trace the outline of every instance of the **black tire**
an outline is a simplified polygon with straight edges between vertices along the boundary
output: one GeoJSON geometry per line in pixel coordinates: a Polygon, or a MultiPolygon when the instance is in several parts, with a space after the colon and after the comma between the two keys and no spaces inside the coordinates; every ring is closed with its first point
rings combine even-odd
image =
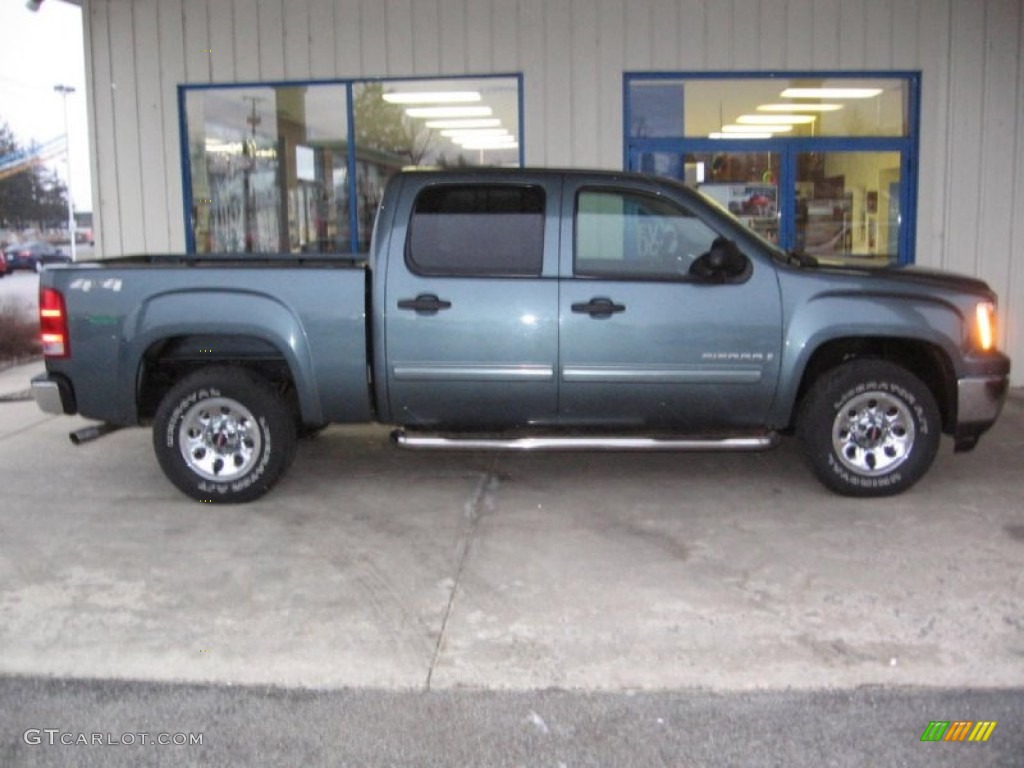
{"type": "Polygon", "coordinates": [[[301,440],[307,440],[315,438],[320,435],[327,426],[326,424],[315,424],[311,425],[302,423],[301,422],[296,424],[297,437],[301,440]]]}
{"type": "Polygon", "coordinates": [[[860,497],[877,497],[899,494],[914,485],[929,469],[937,453],[941,435],[940,415],[932,393],[918,378],[900,366],[880,360],[855,360],[843,364],[822,375],[814,384],[802,403],[797,422],[797,433],[810,468],[825,486],[842,495],[860,497]]]}
{"type": "Polygon", "coordinates": [[[153,431],[153,444],[161,468],[174,485],[194,499],[209,503],[241,503],[251,501],[263,495],[279,480],[294,458],[296,443],[295,423],[290,408],[263,380],[241,368],[215,367],[194,372],[174,386],[162,400],[156,412],[153,431]]]}

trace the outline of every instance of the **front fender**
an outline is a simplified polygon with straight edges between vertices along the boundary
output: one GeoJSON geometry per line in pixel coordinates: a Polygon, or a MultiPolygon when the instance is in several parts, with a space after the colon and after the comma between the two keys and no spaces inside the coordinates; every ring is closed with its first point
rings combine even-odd
{"type": "Polygon", "coordinates": [[[117,380],[121,389],[122,402],[136,402],[135,388],[145,352],[156,343],[172,337],[192,335],[206,335],[241,336],[260,339],[270,344],[278,351],[290,369],[303,419],[309,423],[321,423],[324,419],[323,410],[315,380],[314,366],[308,338],[300,320],[290,308],[273,297],[251,291],[219,288],[207,289],[188,288],[160,293],[146,300],[125,319],[117,380]]]}
{"type": "Polygon", "coordinates": [[[816,352],[828,343],[843,340],[889,339],[929,345],[940,350],[955,368],[963,341],[964,318],[956,306],[941,299],[924,296],[903,296],[825,293],[799,304],[788,319],[783,347],[780,386],[772,413],[772,422],[778,425],[791,425],[796,399],[809,363],[816,352]]]}

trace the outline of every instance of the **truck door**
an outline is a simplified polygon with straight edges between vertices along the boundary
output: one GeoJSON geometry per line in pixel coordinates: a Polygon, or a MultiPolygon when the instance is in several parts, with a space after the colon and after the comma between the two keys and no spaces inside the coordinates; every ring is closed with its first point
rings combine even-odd
{"type": "Polygon", "coordinates": [[[408,175],[396,208],[387,267],[385,323],[387,387],[391,421],[405,425],[435,428],[501,429],[554,422],[557,417],[558,255],[561,176],[555,174],[517,175],[514,182],[481,180],[479,176],[440,181],[408,175]]]}
{"type": "Polygon", "coordinates": [[[763,425],[777,385],[781,338],[781,303],[775,269],[768,258],[731,251],[738,261],[730,275],[709,278],[704,269],[713,246],[725,247],[706,212],[703,219],[685,203],[625,181],[614,187],[567,179],[563,188],[564,208],[562,268],[565,275],[560,294],[560,420],[567,424],[602,424],[606,426],[694,431],[750,428],[763,425]]]}

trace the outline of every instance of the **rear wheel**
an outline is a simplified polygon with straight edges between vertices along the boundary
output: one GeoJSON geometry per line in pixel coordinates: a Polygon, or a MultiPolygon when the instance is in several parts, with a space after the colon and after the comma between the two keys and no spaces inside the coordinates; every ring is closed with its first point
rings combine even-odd
{"type": "Polygon", "coordinates": [[[181,490],[196,500],[215,503],[239,503],[254,500],[268,491],[277,481],[290,464],[295,452],[295,425],[289,407],[259,377],[240,369],[220,367],[198,371],[183,379],[162,400],[155,417],[153,434],[154,448],[163,472],[181,490]]]}
{"type": "Polygon", "coordinates": [[[815,383],[801,407],[797,427],[805,457],[814,473],[827,487],[843,495],[864,497],[894,495],[911,487],[925,474],[935,458],[939,445],[941,428],[939,412],[931,392],[918,378],[899,366],[881,360],[854,360],[829,371],[815,383]]]}

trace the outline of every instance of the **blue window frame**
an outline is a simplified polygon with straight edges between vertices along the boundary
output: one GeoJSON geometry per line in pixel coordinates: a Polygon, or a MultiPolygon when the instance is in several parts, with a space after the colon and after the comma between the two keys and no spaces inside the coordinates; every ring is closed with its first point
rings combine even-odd
{"type": "Polygon", "coordinates": [[[279,252],[360,254],[368,249],[374,214],[387,179],[400,170],[412,167],[524,164],[521,74],[467,76],[180,85],[178,91],[187,250],[192,253],[226,252],[231,253],[279,252]]]}
{"type": "Polygon", "coordinates": [[[919,138],[920,72],[865,72],[784,71],[780,72],[641,72],[624,74],[624,166],[629,170],[666,175],[686,181],[731,209],[751,226],[786,248],[811,252],[826,260],[866,263],[910,263],[914,258],[919,138]]]}

